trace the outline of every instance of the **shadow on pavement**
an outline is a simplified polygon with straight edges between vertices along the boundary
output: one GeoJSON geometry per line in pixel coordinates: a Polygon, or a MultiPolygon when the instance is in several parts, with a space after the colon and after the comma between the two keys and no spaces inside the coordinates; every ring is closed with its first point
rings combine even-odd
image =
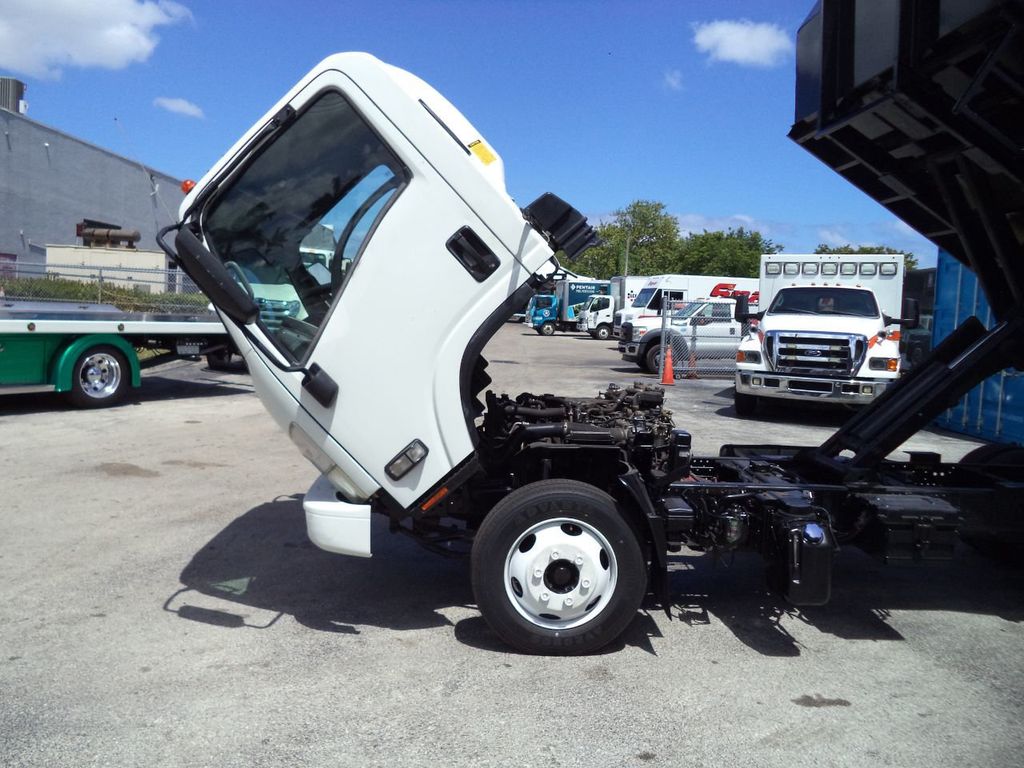
{"type": "Polygon", "coordinates": [[[432,555],[408,540],[388,533],[383,517],[373,523],[373,558],[347,557],[318,550],[307,538],[300,495],[259,505],[233,521],[190,559],[179,578],[184,587],[169,598],[163,606],[181,617],[221,626],[268,628],[284,613],[308,628],[342,634],[359,634],[359,627],[368,625],[396,629],[430,628],[451,624],[437,609],[472,603],[467,563],[432,555]],[[266,612],[254,621],[246,607],[266,612]]]}
{"type": "MultiPolygon", "coordinates": [[[[432,628],[452,625],[441,609],[475,607],[470,581],[468,559],[450,559],[428,552],[409,539],[389,533],[385,519],[376,515],[373,524],[373,558],[365,559],[332,554],[317,549],[307,538],[300,494],[263,504],[234,520],[193,556],[180,575],[182,587],[166,598],[164,609],[188,620],[228,628],[268,629],[286,614],[310,629],[357,636],[364,625],[399,630],[432,628]]],[[[471,647],[502,653],[512,653],[478,614],[458,621],[453,628],[456,639],[471,647]]],[[[654,654],[651,639],[661,633],[650,614],[641,611],[620,639],[602,652],[613,652],[630,645],[654,654]]]]}
{"type": "Polygon", "coordinates": [[[847,547],[836,556],[831,601],[825,606],[797,608],[765,588],[763,561],[755,554],[739,555],[730,566],[721,561],[716,564],[711,556],[678,558],[671,582],[673,596],[672,617],[696,628],[710,623],[712,617],[723,623],[744,644],[765,656],[783,657],[800,655],[800,645],[786,627],[794,622],[810,625],[822,632],[845,640],[904,640],[902,636],[889,622],[892,611],[944,611],[995,616],[1011,622],[1024,622],[1024,571],[1018,566],[987,560],[964,545],[950,563],[924,566],[886,565],[858,550],[847,547]]]}
{"type": "MultiPolygon", "coordinates": [[[[143,376],[140,388],[131,389],[120,403],[98,410],[115,410],[128,408],[141,403],[197,398],[220,397],[254,392],[251,385],[226,379],[208,369],[201,369],[193,372],[189,378],[177,378],[152,374],[143,376]]],[[[40,413],[82,410],[75,408],[62,393],[47,392],[41,393],[7,395],[0,398],[0,416],[30,413],[40,413]]]]}

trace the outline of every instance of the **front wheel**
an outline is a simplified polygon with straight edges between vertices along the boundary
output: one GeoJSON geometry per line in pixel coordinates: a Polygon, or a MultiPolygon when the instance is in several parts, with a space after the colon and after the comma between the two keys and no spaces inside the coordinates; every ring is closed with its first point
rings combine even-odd
{"type": "Polygon", "coordinates": [[[599,325],[593,333],[594,338],[600,341],[605,341],[609,339],[611,335],[611,329],[606,325],[599,325]]]}
{"type": "Polygon", "coordinates": [[[632,621],[646,591],[647,569],[638,540],[611,497],[594,487],[578,481],[557,479],[536,482],[513,491],[492,508],[475,536],[471,559],[472,584],[477,603],[485,620],[504,642],[523,652],[558,655],[582,654],[596,651],[616,639],[632,621]]]}
{"type": "Polygon", "coordinates": [[[548,321],[542,324],[537,330],[538,333],[544,336],[550,336],[554,334],[555,330],[555,326],[553,322],[548,321]]]}
{"type": "Polygon", "coordinates": [[[111,346],[97,346],[86,350],[80,356],[73,367],[71,386],[68,396],[72,403],[79,407],[92,408],[114,405],[122,399],[130,385],[131,370],[123,353],[111,346]]]}

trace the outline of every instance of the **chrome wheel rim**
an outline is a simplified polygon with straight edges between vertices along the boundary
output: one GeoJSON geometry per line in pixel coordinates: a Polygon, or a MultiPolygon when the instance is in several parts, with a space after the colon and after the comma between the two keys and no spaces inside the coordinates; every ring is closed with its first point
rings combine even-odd
{"type": "Polygon", "coordinates": [[[99,352],[91,355],[84,360],[79,370],[79,384],[83,392],[91,398],[100,399],[109,397],[116,392],[121,382],[122,372],[120,363],[112,354],[99,352]]]}

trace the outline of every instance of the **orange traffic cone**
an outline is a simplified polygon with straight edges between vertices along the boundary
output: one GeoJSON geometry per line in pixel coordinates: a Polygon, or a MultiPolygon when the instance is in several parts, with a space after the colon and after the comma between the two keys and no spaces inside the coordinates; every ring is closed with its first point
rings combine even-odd
{"type": "Polygon", "coordinates": [[[670,343],[666,345],[666,350],[663,363],[663,367],[661,381],[661,385],[674,385],[672,350],[671,344],[670,343]]]}

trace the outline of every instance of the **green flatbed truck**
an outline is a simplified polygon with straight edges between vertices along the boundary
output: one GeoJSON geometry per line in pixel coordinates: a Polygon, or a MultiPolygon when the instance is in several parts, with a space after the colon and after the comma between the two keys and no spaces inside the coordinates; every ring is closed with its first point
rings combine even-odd
{"type": "Polygon", "coordinates": [[[141,369],[182,357],[205,355],[215,359],[231,347],[223,325],[215,315],[192,315],[127,313],[109,305],[44,302],[8,301],[0,304],[0,395],[45,392],[63,393],[73,405],[80,407],[101,407],[113,405],[122,400],[130,388],[141,386],[141,369]],[[140,360],[139,350],[153,350],[157,353],[140,360]]]}

